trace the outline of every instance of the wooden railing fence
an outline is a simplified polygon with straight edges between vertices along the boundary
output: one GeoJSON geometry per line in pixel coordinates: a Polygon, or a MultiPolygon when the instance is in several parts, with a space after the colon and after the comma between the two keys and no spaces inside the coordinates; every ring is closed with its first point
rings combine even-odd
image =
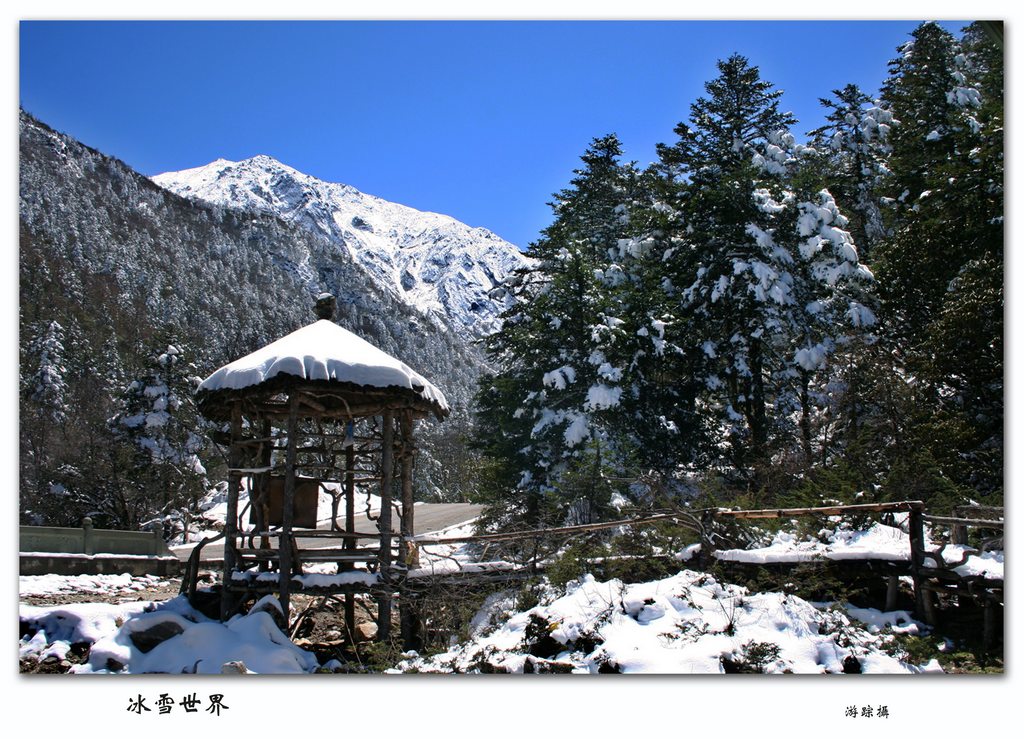
{"type": "MultiPolygon", "coordinates": [[[[488,545],[504,542],[533,542],[533,556],[527,564],[528,571],[534,573],[543,568],[540,543],[545,540],[616,528],[642,526],[668,522],[688,528],[699,535],[701,546],[701,564],[708,564],[722,543],[729,543],[722,531],[722,524],[731,521],[880,513],[884,514],[907,513],[906,528],[909,538],[909,549],[905,572],[912,578],[916,614],[932,625],[937,622],[934,597],[940,593],[979,600],[985,608],[985,641],[991,643],[995,624],[995,606],[1002,603],[1003,581],[980,576],[962,575],[955,571],[980,549],[1002,548],[1002,508],[989,506],[965,506],[957,509],[954,516],[928,515],[923,501],[899,501],[893,502],[796,508],[774,508],[751,510],[712,508],[669,512],[599,523],[458,537],[417,537],[412,541],[419,547],[468,543],[483,544],[485,555],[488,545]],[[967,545],[969,529],[997,531],[999,536],[982,539],[980,547],[966,550],[958,561],[947,562],[943,554],[949,544],[967,545]],[[948,527],[951,536],[942,538],[938,550],[929,549],[925,533],[925,523],[935,527],[948,527]]],[[[894,609],[898,594],[898,575],[892,573],[889,577],[886,610],[894,609]]]]}

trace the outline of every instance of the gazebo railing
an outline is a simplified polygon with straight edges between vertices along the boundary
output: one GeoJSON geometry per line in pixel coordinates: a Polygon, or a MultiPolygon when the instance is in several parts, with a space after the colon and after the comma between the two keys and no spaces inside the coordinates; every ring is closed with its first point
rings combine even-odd
{"type": "Polygon", "coordinates": [[[357,564],[364,564],[368,571],[375,571],[380,564],[384,539],[389,540],[389,562],[398,564],[402,561],[400,540],[403,536],[399,533],[383,534],[376,532],[353,532],[318,530],[284,532],[279,530],[238,532],[226,545],[232,547],[235,553],[236,571],[244,571],[253,567],[280,564],[281,551],[286,539],[290,541],[292,557],[292,573],[301,572],[304,564],[337,562],[340,571],[353,569],[357,564]],[[302,546],[297,541],[301,539],[318,539],[318,546],[302,546]],[[377,546],[359,546],[358,542],[368,540],[382,543],[377,546]],[[319,545],[319,543],[332,541],[344,542],[344,546],[319,545]],[[276,547],[269,543],[276,538],[276,547]]]}

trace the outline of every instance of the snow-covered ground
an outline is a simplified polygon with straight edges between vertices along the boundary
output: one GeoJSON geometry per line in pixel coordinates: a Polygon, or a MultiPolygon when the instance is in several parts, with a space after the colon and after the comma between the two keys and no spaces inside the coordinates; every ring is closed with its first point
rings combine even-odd
{"type": "Polygon", "coordinates": [[[436,656],[406,660],[397,667],[425,672],[533,672],[695,674],[715,674],[730,671],[815,674],[853,672],[895,674],[940,671],[937,663],[910,665],[884,652],[886,638],[876,626],[887,622],[905,631],[920,628],[906,613],[885,614],[869,609],[858,609],[858,618],[867,620],[875,629],[859,626],[843,611],[819,607],[794,596],[777,593],[749,593],[745,588],[721,583],[701,572],[685,570],[674,576],[648,583],[599,582],[590,575],[569,586],[568,593],[525,611],[509,614],[507,602],[496,599],[489,603],[489,612],[478,615],[471,640],[436,656]]]}
{"type": "Polygon", "coordinates": [[[110,595],[131,595],[147,589],[156,589],[170,586],[169,581],[154,575],[135,576],[124,574],[90,575],[37,575],[21,576],[19,583],[19,596],[42,596],[72,593],[92,593],[110,595]]]}
{"type": "Polygon", "coordinates": [[[21,658],[32,656],[41,660],[51,656],[62,659],[71,651],[71,645],[86,642],[91,644],[88,661],[70,666],[71,673],[117,673],[121,674],[166,673],[217,674],[239,670],[239,664],[244,664],[246,672],[268,674],[306,673],[316,669],[319,663],[312,654],[294,645],[275,623],[270,611],[255,608],[246,615],[237,616],[225,623],[210,620],[192,608],[182,595],[161,603],[140,601],[126,604],[88,603],[45,608],[21,605],[21,625],[34,633],[21,639],[19,654],[21,658]]]}
{"type": "MultiPolygon", "coordinates": [[[[422,672],[539,671],[709,674],[728,671],[737,666],[766,672],[814,674],[853,671],[890,674],[941,671],[937,664],[910,665],[883,650],[890,633],[917,633],[922,627],[905,612],[883,613],[873,609],[837,608],[778,593],[751,593],[740,587],[720,583],[705,574],[686,569],[675,576],[648,583],[626,585],[617,581],[600,582],[589,576],[570,586],[564,596],[551,590],[542,604],[521,612],[512,612],[510,592],[490,598],[474,620],[471,639],[442,654],[424,659],[411,655],[393,670],[422,672]]],[[[181,673],[216,674],[237,669],[240,662],[251,673],[312,673],[320,666],[313,654],[292,644],[273,619],[277,601],[265,597],[262,607],[222,624],[202,616],[181,595],[162,602],[81,603],[47,607],[20,605],[23,636],[19,646],[19,657],[64,659],[76,644],[91,644],[88,660],[70,667],[72,673],[181,673]]],[[[96,593],[127,593],[156,585],[155,579],[120,576],[85,578],[21,577],[22,593],[61,594],[80,587],[96,593]]]]}

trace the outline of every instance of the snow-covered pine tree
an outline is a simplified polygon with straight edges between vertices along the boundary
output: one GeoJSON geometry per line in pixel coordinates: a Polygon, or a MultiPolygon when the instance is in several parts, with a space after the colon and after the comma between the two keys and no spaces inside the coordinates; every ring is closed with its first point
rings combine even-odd
{"type": "Polygon", "coordinates": [[[974,25],[959,42],[935,24],[928,22],[914,32],[914,40],[900,48],[903,54],[893,65],[893,74],[883,89],[899,122],[893,140],[894,192],[898,191],[904,206],[898,213],[896,228],[879,266],[887,292],[911,343],[918,343],[948,298],[950,285],[970,259],[983,259],[986,253],[1002,259],[1003,213],[1003,79],[1001,51],[974,25]]]}
{"type": "Polygon", "coordinates": [[[957,59],[960,49],[955,38],[935,22],[921,24],[912,34],[912,39],[898,48],[899,56],[889,62],[889,75],[882,89],[882,99],[891,111],[896,122],[890,133],[892,146],[891,168],[898,173],[898,180],[894,185],[897,201],[905,209],[913,210],[922,192],[929,188],[928,182],[932,165],[936,160],[947,158],[955,153],[955,142],[950,135],[963,124],[958,113],[964,105],[973,106],[977,101],[977,90],[960,84],[957,59]]]}
{"type": "Polygon", "coordinates": [[[820,167],[823,183],[838,201],[844,204],[844,211],[850,220],[849,229],[859,248],[860,259],[867,261],[872,247],[885,237],[886,229],[883,218],[882,198],[887,177],[891,174],[887,162],[890,151],[889,138],[893,117],[889,110],[871,98],[854,84],[832,91],[833,98],[821,98],[820,102],[828,111],[827,124],[810,132],[812,145],[821,157],[820,167]]]}
{"type": "Polygon", "coordinates": [[[52,320],[41,327],[35,339],[30,343],[25,361],[32,369],[31,373],[23,378],[23,392],[34,405],[38,413],[45,419],[53,424],[60,425],[66,421],[68,410],[68,388],[66,380],[67,369],[65,359],[65,329],[58,321],[52,320]]]}
{"type": "Polygon", "coordinates": [[[779,110],[780,95],[742,55],[718,63],[720,76],[705,86],[708,93],[691,107],[690,123],[677,126],[678,143],[660,147],[661,167],[678,186],[686,246],[676,250],[668,267],[668,287],[677,297],[681,310],[689,319],[690,351],[704,352],[708,411],[717,414],[731,464],[755,490],[764,486],[773,454],[790,446],[801,436],[805,452],[811,446],[808,432],[813,406],[808,389],[828,367],[828,358],[849,331],[860,331],[875,320],[861,292],[872,276],[860,263],[845,221],[829,191],[808,189],[800,175],[800,161],[810,153],[787,131],[794,117],[779,110]]]}
{"type": "MultiPolygon", "coordinates": [[[[827,462],[837,450],[830,447],[835,441],[819,427],[819,421],[834,425],[837,404],[848,402],[847,393],[851,392],[851,365],[864,347],[876,341],[873,332],[876,322],[873,274],[860,262],[857,248],[848,229],[848,221],[827,189],[816,191],[800,186],[802,178],[796,177],[792,182],[797,217],[793,230],[777,228],[774,237],[790,251],[795,245],[793,268],[793,312],[788,316],[790,345],[784,355],[788,367],[781,373],[793,381],[787,394],[796,401],[800,446],[807,466],[817,461],[827,462]]],[[[777,412],[785,406],[777,401],[777,412]]]]}
{"type": "Polygon", "coordinates": [[[893,195],[900,206],[895,213],[892,236],[878,249],[876,267],[890,335],[899,346],[907,374],[913,377],[913,406],[920,410],[905,441],[913,446],[905,454],[926,449],[937,466],[932,474],[962,487],[963,495],[1002,497],[1003,353],[1003,51],[976,23],[966,29],[960,41],[934,23],[918,26],[910,42],[901,47],[882,92],[897,121],[892,136],[893,195]]]}
{"type": "MultiPolygon", "coordinates": [[[[159,516],[163,522],[165,536],[169,537],[185,531],[189,512],[194,512],[196,503],[206,488],[206,470],[200,456],[206,445],[200,426],[201,422],[194,405],[193,394],[200,380],[195,375],[195,365],[189,362],[184,348],[165,332],[149,366],[125,388],[120,411],[109,421],[114,434],[129,441],[135,451],[133,467],[126,476],[125,485],[135,490],[131,497],[144,503],[140,509],[150,516],[159,516]]],[[[126,522],[138,525],[144,521],[126,522]]]]}
{"type": "MultiPolygon", "coordinates": [[[[892,236],[879,256],[878,270],[888,310],[898,325],[892,328],[911,344],[918,344],[945,296],[949,284],[962,265],[968,250],[963,238],[973,241],[986,232],[1001,231],[1001,224],[975,223],[972,205],[985,203],[987,192],[961,203],[966,184],[976,180],[969,171],[984,166],[979,156],[980,125],[975,115],[982,99],[979,89],[966,78],[966,59],[954,37],[936,23],[924,23],[913,32],[911,40],[899,48],[900,56],[890,63],[890,75],[881,92],[895,119],[890,136],[892,145],[890,164],[893,174],[890,192],[894,204],[892,236]]],[[[992,211],[991,202],[983,210],[992,211]]],[[[1001,202],[1001,193],[993,193],[1001,202]]]]}
{"type": "Polygon", "coordinates": [[[753,464],[766,459],[770,430],[768,379],[764,342],[767,316],[762,315],[761,302],[748,288],[752,258],[761,248],[748,232],[748,224],[765,223],[765,214],[751,196],[751,183],[760,177],[752,157],[768,154],[769,138],[796,121],[778,108],[781,91],[776,91],[744,57],[736,55],[718,63],[719,76],[705,85],[707,95],[691,105],[689,123],[682,122],[674,129],[679,139],[671,146],[659,145],[660,167],[676,185],[687,247],[677,248],[666,266],[666,287],[680,302],[680,311],[689,317],[694,330],[687,349],[699,348],[710,361],[703,377],[713,403],[708,410],[715,414],[728,442],[732,467],[747,472],[753,464]]]}
{"type": "Polygon", "coordinates": [[[20,405],[20,475],[22,483],[22,499],[20,508],[25,522],[36,523],[47,518],[49,512],[64,492],[63,486],[54,487],[60,448],[64,445],[69,405],[64,327],[55,319],[31,325],[22,335],[20,405]]]}
{"type": "MultiPolygon", "coordinates": [[[[872,99],[854,84],[832,91],[832,96],[819,99],[827,111],[827,124],[809,133],[816,154],[807,159],[802,178],[807,185],[828,190],[850,221],[847,227],[856,244],[860,262],[870,262],[874,248],[888,236],[886,194],[892,177],[888,164],[893,116],[885,103],[872,99]]],[[[871,490],[881,464],[875,452],[889,436],[877,408],[877,399],[884,396],[886,351],[872,332],[861,337],[849,336],[833,355],[826,383],[819,384],[815,392],[815,402],[820,408],[820,424],[813,434],[821,439],[819,467],[827,463],[831,496],[839,494],[842,487],[851,492],[871,490]],[[844,483],[836,484],[836,474],[842,477],[844,483]]],[[[805,452],[809,451],[806,415],[802,415],[801,431],[805,452]]]]}
{"type": "Polygon", "coordinates": [[[604,472],[621,462],[615,431],[625,371],[615,360],[623,322],[613,291],[621,279],[621,270],[615,262],[626,222],[625,213],[635,173],[632,166],[620,163],[621,147],[614,134],[594,140],[582,157],[583,167],[576,170],[569,187],[555,195],[555,220],[528,250],[538,266],[518,278],[513,306],[503,317],[503,328],[487,340],[488,353],[499,372],[483,382],[479,397],[479,435],[483,449],[490,457],[504,460],[504,469],[516,478],[507,480],[496,506],[531,524],[594,520],[606,512],[611,494],[604,472]],[[572,491],[560,486],[571,477],[572,491]]]}
{"type": "Polygon", "coordinates": [[[701,367],[704,355],[685,351],[691,329],[676,300],[665,288],[665,267],[679,248],[686,248],[681,212],[674,206],[676,185],[664,178],[654,165],[642,173],[624,215],[626,238],[620,239],[615,264],[606,271],[616,277],[613,290],[623,322],[616,348],[617,364],[626,368],[621,399],[620,429],[633,448],[632,462],[636,469],[631,477],[647,480],[650,493],[674,497],[696,466],[705,460],[708,439],[706,419],[698,412],[697,401],[703,388],[701,367]]]}

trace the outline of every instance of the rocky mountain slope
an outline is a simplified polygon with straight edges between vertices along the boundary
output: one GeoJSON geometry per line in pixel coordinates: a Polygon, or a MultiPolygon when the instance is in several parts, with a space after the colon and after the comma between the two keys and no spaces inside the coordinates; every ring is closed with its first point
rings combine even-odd
{"type": "Polygon", "coordinates": [[[23,317],[29,320],[58,319],[60,312],[80,312],[78,323],[112,322],[120,343],[138,341],[154,324],[173,325],[202,357],[199,373],[255,349],[313,320],[311,307],[318,292],[330,291],[338,296],[338,323],[430,377],[445,377],[445,394],[467,402],[480,364],[479,353],[465,341],[381,288],[361,265],[327,238],[273,216],[188,200],[166,191],[119,161],[87,147],[22,113],[20,137],[23,317]],[[39,261],[45,274],[60,274],[68,288],[60,298],[36,296],[39,280],[24,271],[39,261]]]}
{"type": "Polygon", "coordinates": [[[182,196],[257,213],[270,214],[330,241],[371,275],[378,285],[417,311],[472,339],[492,332],[498,327],[498,316],[507,305],[499,286],[513,271],[526,265],[528,259],[515,247],[484,228],[473,228],[445,215],[420,211],[363,193],[348,185],[325,182],[300,172],[264,154],[237,163],[221,159],[201,167],[153,176],[153,182],[182,196]]]}

